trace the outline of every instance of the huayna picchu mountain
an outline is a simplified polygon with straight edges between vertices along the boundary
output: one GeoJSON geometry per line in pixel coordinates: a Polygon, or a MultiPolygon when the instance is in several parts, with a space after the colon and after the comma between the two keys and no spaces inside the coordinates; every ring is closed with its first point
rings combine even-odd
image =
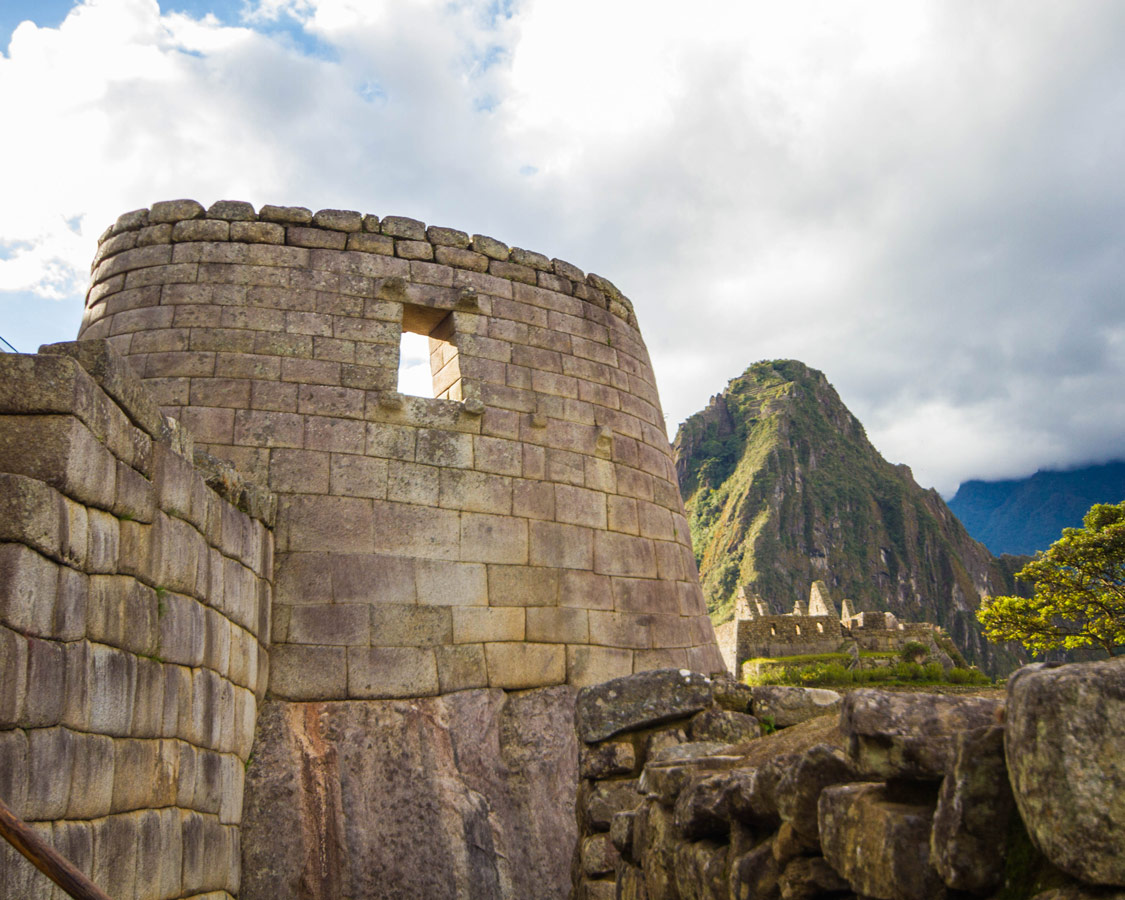
{"type": "Polygon", "coordinates": [[[767,361],[754,364],[679,427],[674,446],[678,476],[687,507],[697,561],[713,621],[718,624],[733,618],[733,596],[740,585],[777,613],[787,612],[807,596],[811,581],[825,580],[835,599],[849,598],[855,610],[888,610],[903,620],[936,623],[946,630],[969,661],[992,673],[1008,671],[1019,662],[1014,652],[987,643],[974,616],[982,594],[1014,593],[1013,573],[1023,564],[1020,558],[994,556],[970,536],[936,491],[919,488],[907,466],[887,463],[869,441],[862,425],[848,410],[823,374],[796,361],[767,361]]]}

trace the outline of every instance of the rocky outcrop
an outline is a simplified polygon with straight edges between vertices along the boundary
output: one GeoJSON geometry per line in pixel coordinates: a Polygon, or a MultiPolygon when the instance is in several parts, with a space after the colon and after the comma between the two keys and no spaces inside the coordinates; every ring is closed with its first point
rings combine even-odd
{"type": "Polygon", "coordinates": [[[935,491],[921,489],[906,466],[894,466],[883,459],[823,374],[793,360],[758,362],[732,381],[706,408],[681,424],[674,443],[674,454],[704,592],[714,621],[721,625],[734,615],[734,594],[739,585],[761,598],[773,613],[786,613],[807,597],[809,583],[823,579],[834,596],[851,599],[853,611],[890,611],[904,621],[936,623],[942,626],[968,661],[992,672],[1010,671],[1020,662],[1015,652],[986,643],[974,615],[982,594],[1011,594],[1016,587],[1011,574],[1020,566],[1015,558],[996,559],[971,537],[935,491]]]}
{"type": "MultiPolygon", "coordinates": [[[[855,691],[845,699],[839,715],[825,715],[733,744],[685,741],[696,723],[718,710],[683,707],[679,718],[649,719],[603,740],[586,738],[583,760],[615,762],[584,766],[577,813],[582,826],[573,897],[645,900],[805,900],[852,895],[887,900],[949,900],[954,897],[1036,897],[1040,900],[1088,900],[1121,896],[1121,817],[1122,661],[1057,669],[1030,668],[1011,681],[1007,727],[1003,699],[855,691]]],[[[786,697],[785,708],[832,708],[795,695],[786,697]]],[[[578,700],[579,733],[591,734],[582,711],[594,708],[587,695],[578,700]]],[[[623,699],[633,695],[624,678],[612,691],[623,699]]],[[[606,716],[604,692],[597,716],[606,716]]]]}
{"type": "Polygon", "coordinates": [[[248,771],[243,839],[245,861],[241,900],[294,896],[317,900],[344,897],[417,898],[564,898],[570,889],[570,848],[574,847],[578,749],[573,737],[573,689],[561,686],[512,695],[500,690],[476,690],[408,701],[266,702],[262,711],[254,759],[248,771]]]}
{"type": "Polygon", "coordinates": [[[1033,841],[1054,864],[1076,877],[1095,884],[1125,885],[1125,728],[1125,657],[1106,661],[1054,667],[1035,665],[1021,670],[1010,680],[1006,745],[1007,764],[1017,805],[1033,841]]]}

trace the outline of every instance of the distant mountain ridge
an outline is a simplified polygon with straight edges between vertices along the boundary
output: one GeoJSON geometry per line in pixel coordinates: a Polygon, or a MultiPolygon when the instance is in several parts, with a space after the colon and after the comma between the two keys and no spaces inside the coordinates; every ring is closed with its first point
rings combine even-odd
{"type": "Polygon", "coordinates": [[[907,467],[890,465],[870,443],[860,422],[849,412],[823,374],[795,361],[757,362],[679,427],[674,446],[677,471],[687,510],[702,583],[716,625],[733,617],[733,595],[739,585],[760,597],[774,613],[789,612],[797,600],[805,600],[813,580],[825,579],[835,599],[850,598],[856,610],[889,610],[904,621],[931,621],[945,627],[967,659],[992,672],[1007,671],[1018,662],[1013,652],[987,643],[974,616],[982,594],[1014,593],[1013,573],[1023,561],[995,558],[969,534],[935,491],[919,488],[907,467]]]}
{"type": "Polygon", "coordinates": [[[1081,527],[1083,516],[1094,503],[1118,503],[1125,499],[1125,460],[1061,471],[1041,470],[1026,478],[996,481],[970,480],[961,484],[949,505],[974,538],[987,546],[993,553],[1027,554],[1046,549],[1059,538],[1063,527],[1081,527]]]}

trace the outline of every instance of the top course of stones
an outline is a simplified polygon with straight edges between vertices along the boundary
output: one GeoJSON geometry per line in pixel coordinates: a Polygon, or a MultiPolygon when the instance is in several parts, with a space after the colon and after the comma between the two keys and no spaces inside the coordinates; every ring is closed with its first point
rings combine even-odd
{"type": "Polygon", "coordinates": [[[427,225],[415,219],[397,216],[380,217],[351,210],[324,209],[314,213],[307,208],[266,205],[256,212],[249,202],[221,200],[207,208],[191,199],[156,202],[152,207],[124,213],[101,236],[91,268],[95,285],[109,276],[102,263],[121,252],[152,245],[199,241],[274,244],[314,249],[349,250],[453,267],[565,293],[607,310],[637,329],[632,303],[606,278],[537,252],[509,246],[493,238],[449,228],[427,225]]]}

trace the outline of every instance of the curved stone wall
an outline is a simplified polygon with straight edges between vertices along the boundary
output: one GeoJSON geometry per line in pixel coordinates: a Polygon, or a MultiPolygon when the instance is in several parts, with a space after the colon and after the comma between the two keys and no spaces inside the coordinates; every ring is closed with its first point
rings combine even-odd
{"type": "Polygon", "coordinates": [[[652,370],[630,302],[609,282],[564,262],[475,235],[397,217],[378,218],[357,212],[219,203],[206,210],[194,201],[169,201],[121,216],[100,241],[80,338],[107,338],[155,392],[164,412],[183,421],[203,449],[228,460],[279,495],[270,692],[291,699],[389,698],[430,695],[474,687],[528,688],[561,683],[588,684],[635,671],[672,666],[710,672],[723,669],[702,597],[652,370]],[[429,334],[437,400],[402,395],[396,391],[401,330],[429,334]]]}

